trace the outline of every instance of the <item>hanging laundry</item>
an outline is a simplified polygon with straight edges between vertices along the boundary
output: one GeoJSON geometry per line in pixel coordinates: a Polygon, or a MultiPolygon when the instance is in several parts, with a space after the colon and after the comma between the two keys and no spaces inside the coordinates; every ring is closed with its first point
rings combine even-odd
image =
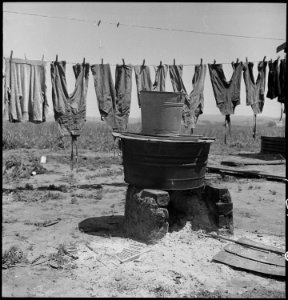
{"type": "Polygon", "coordinates": [[[112,127],[114,131],[115,130],[121,131],[125,131],[127,127],[130,110],[132,86],[132,65],[116,65],[115,76],[115,88],[113,81],[109,64],[98,64],[91,66],[92,73],[94,78],[94,83],[101,119],[106,121],[108,125],[112,127]]]}
{"type": "Polygon", "coordinates": [[[195,128],[199,115],[203,113],[204,103],[204,97],[203,93],[204,89],[204,81],[206,74],[206,65],[195,65],[195,72],[192,81],[193,89],[188,97],[188,95],[182,79],[183,69],[183,65],[169,65],[169,72],[173,89],[174,91],[181,92],[185,93],[185,99],[183,109],[182,117],[185,127],[191,130],[191,128],[195,128]]]}
{"type": "Polygon", "coordinates": [[[159,66],[154,66],[155,74],[155,80],[153,86],[153,91],[165,91],[165,83],[168,69],[168,65],[165,64],[165,65],[160,64],[159,66]]]}
{"type": "Polygon", "coordinates": [[[150,70],[149,66],[143,65],[138,65],[134,66],[134,69],[136,81],[137,93],[138,99],[138,103],[139,107],[141,107],[140,98],[140,93],[142,90],[145,91],[151,91],[152,89],[152,83],[150,74],[150,70]]]}
{"type": "Polygon", "coordinates": [[[195,128],[197,122],[199,117],[199,115],[203,113],[204,105],[204,81],[205,79],[207,66],[202,64],[198,65],[195,65],[194,75],[192,81],[192,83],[193,89],[188,98],[189,100],[189,105],[184,105],[184,112],[187,111],[187,114],[189,122],[191,122],[191,128],[195,128]]]}
{"type": "Polygon", "coordinates": [[[287,81],[286,64],[286,58],[280,61],[280,70],[279,74],[280,88],[281,91],[278,98],[278,102],[283,103],[284,103],[284,113],[286,113],[287,95],[287,81]]]}
{"type": "Polygon", "coordinates": [[[266,61],[262,61],[258,63],[258,74],[256,82],[255,83],[253,72],[253,65],[255,65],[251,62],[248,62],[244,63],[243,68],[243,74],[244,80],[246,87],[246,105],[251,105],[254,114],[257,114],[262,112],[264,106],[265,96],[264,98],[265,92],[265,85],[266,71],[267,63],[266,61]]]}
{"type": "Polygon", "coordinates": [[[6,78],[5,83],[4,104],[7,109],[8,118],[10,122],[15,122],[28,121],[37,123],[41,122],[45,122],[48,111],[48,104],[46,94],[46,72],[45,67],[46,63],[43,61],[30,60],[14,58],[11,60],[7,57],[5,60],[5,76],[6,78]]]}
{"type": "Polygon", "coordinates": [[[254,119],[253,136],[254,140],[256,136],[256,124],[257,114],[262,113],[264,105],[265,97],[264,98],[265,92],[265,87],[266,71],[267,63],[264,57],[264,60],[258,63],[258,74],[256,82],[255,81],[253,73],[253,69],[254,63],[246,61],[243,66],[243,74],[244,80],[246,87],[246,105],[251,105],[252,109],[254,113],[254,119]]]}
{"type": "Polygon", "coordinates": [[[113,129],[115,125],[114,115],[116,98],[116,93],[112,76],[109,64],[95,64],[91,66],[91,70],[93,75],[94,80],[94,84],[98,105],[99,113],[100,111],[101,120],[105,120],[113,129]]]}
{"type": "Polygon", "coordinates": [[[215,99],[217,106],[222,114],[225,115],[225,127],[229,131],[225,130],[225,145],[227,142],[227,133],[231,134],[231,122],[230,115],[234,113],[236,106],[240,104],[241,75],[242,69],[242,62],[236,63],[232,62],[233,73],[231,77],[230,81],[227,81],[224,73],[222,64],[208,64],[209,72],[215,99]]]}
{"type": "Polygon", "coordinates": [[[132,82],[132,73],[133,65],[116,65],[115,76],[115,83],[116,99],[115,120],[118,131],[126,131],[128,123],[128,118],[129,118],[131,102],[132,82]]]}
{"type": "Polygon", "coordinates": [[[272,99],[276,98],[277,96],[278,98],[281,93],[280,80],[280,67],[278,63],[279,62],[277,58],[273,63],[271,59],[268,64],[269,69],[268,74],[268,89],[266,97],[272,99]]]}
{"type": "Polygon", "coordinates": [[[52,87],[52,98],[54,110],[54,119],[58,122],[60,131],[62,135],[70,135],[75,136],[79,135],[82,128],[86,120],[86,100],[88,87],[89,71],[89,64],[87,63],[77,64],[73,66],[73,69],[76,81],[74,91],[69,96],[68,92],[66,78],[66,61],[55,61],[50,64],[52,87]]]}
{"type": "Polygon", "coordinates": [[[227,81],[224,73],[222,64],[208,64],[209,72],[215,99],[218,108],[223,115],[227,115],[234,114],[236,106],[240,104],[240,96],[241,80],[242,62],[238,63],[232,63],[233,71],[230,81],[227,81]]]}
{"type": "Polygon", "coordinates": [[[186,96],[187,94],[182,78],[183,69],[183,65],[169,65],[169,73],[173,89],[174,92],[183,92],[186,96]]]}

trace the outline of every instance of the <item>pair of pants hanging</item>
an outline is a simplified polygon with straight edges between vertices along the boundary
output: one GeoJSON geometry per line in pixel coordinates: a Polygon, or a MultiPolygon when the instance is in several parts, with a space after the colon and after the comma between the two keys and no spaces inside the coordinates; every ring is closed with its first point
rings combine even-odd
{"type": "Polygon", "coordinates": [[[165,85],[168,68],[168,65],[162,65],[162,64],[158,66],[154,66],[155,76],[155,80],[153,86],[153,91],[164,91],[166,90],[165,85]]]}
{"type": "Polygon", "coordinates": [[[258,74],[256,82],[255,81],[253,73],[253,68],[254,64],[251,62],[246,61],[246,62],[243,66],[243,76],[246,87],[246,105],[250,105],[253,111],[254,115],[253,138],[257,137],[256,136],[256,124],[257,114],[262,113],[264,105],[265,97],[265,87],[266,71],[267,63],[266,61],[262,61],[258,63],[258,74]]]}
{"type": "Polygon", "coordinates": [[[29,121],[37,123],[41,122],[45,122],[48,111],[48,103],[46,93],[47,88],[46,85],[46,75],[45,62],[39,61],[19,59],[15,58],[11,60],[7,58],[5,61],[5,76],[4,107],[5,105],[4,118],[8,118],[10,122],[14,122],[29,121]]]}
{"type": "Polygon", "coordinates": [[[185,127],[195,128],[199,115],[203,113],[204,103],[204,82],[206,74],[206,65],[195,65],[194,75],[192,81],[193,89],[188,97],[182,78],[183,70],[183,65],[169,65],[169,72],[172,85],[174,92],[183,92],[185,95],[185,99],[183,109],[182,117],[185,127]]]}
{"type": "Polygon", "coordinates": [[[53,61],[51,65],[52,97],[54,112],[54,119],[58,122],[60,131],[62,135],[79,135],[82,128],[86,120],[86,100],[88,87],[89,71],[89,64],[87,63],[73,65],[73,69],[76,81],[74,90],[70,95],[68,92],[66,78],[66,61],[53,61]]]}
{"type": "Polygon", "coordinates": [[[91,66],[92,73],[94,78],[94,83],[98,106],[101,117],[101,119],[106,121],[109,126],[118,131],[125,131],[127,128],[130,111],[132,86],[132,65],[116,65],[115,76],[115,87],[114,85],[109,64],[96,64],[91,66]]]}
{"type": "Polygon", "coordinates": [[[151,79],[150,70],[149,66],[143,65],[135,65],[134,68],[136,83],[137,92],[138,102],[139,107],[141,107],[140,98],[140,92],[143,91],[151,91],[152,89],[152,83],[151,79]]]}
{"type": "Polygon", "coordinates": [[[235,109],[240,103],[241,77],[243,67],[242,62],[236,63],[232,62],[233,72],[230,81],[227,81],[224,73],[222,64],[208,64],[209,72],[216,104],[222,114],[225,115],[225,139],[224,137],[225,145],[227,142],[227,134],[231,135],[231,122],[230,115],[234,113],[235,109]]]}

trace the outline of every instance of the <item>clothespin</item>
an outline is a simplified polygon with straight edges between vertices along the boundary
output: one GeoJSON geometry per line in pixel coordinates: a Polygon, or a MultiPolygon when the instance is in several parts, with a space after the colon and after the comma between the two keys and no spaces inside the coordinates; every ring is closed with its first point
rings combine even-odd
{"type": "Polygon", "coordinates": [[[266,56],[264,56],[263,61],[264,62],[265,62],[266,56]]]}
{"type": "Polygon", "coordinates": [[[58,62],[58,54],[56,54],[56,62],[58,62]]]}
{"type": "Polygon", "coordinates": [[[12,61],[13,51],[14,50],[11,50],[10,55],[10,61],[12,61]]]}
{"type": "Polygon", "coordinates": [[[103,57],[101,60],[101,64],[103,65],[103,57]]]}
{"type": "Polygon", "coordinates": [[[236,63],[240,62],[239,61],[239,58],[237,58],[236,63]]]}
{"type": "Polygon", "coordinates": [[[162,61],[160,61],[160,66],[162,66],[162,61]]]}
{"type": "Polygon", "coordinates": [[[144,58],[142,66],[144,67],[145,65],[145,60],[144,58]]]}
{"type": "Polygon", "coordinates": [[[44,62],[44,53],[42,56],[42,66],[44,62]]]}
{"type": "Polygon", "coordinates": [[[123,58],[122,59],[123,65],[125,65],[125,62],[123,58]]]}
{"type": "Polygon", "coordinates": [[[173,63],[175,67],[175,59],[173,59],[173,63]]]}
{"type": "Polygon", "coordinates": [[[203,59],[201,57],[200,61],[200,65],[202,65],[203,59]]]}
{"type": "Polygon", "coordinates": [[[246,63],[248,63],[248,58],[246,56],[246,63]]]}
{"type": "Polygon", "coordinates": [[[24,53],[25,62],[27,60],[26,53],[24,53]]]}
{"type": "Polygon", "coordinates": [[[85,63],[85,56],[83,60],[83,66],[85,63]]]}
{"type": "Polygon", "coordinates": [[[119,21],[117,24],[117,27],[119,27],[120,23],[119,21]]]}
{"type": "Polygon", "coordinates": [[[214,64],[216,64],[216,60],[214,58],[214,64]]]}
{"type": "Polygon", "coordinates": [[[101,22],[101,21],[100,19],[97,25],[99,26],[101,22]]]}

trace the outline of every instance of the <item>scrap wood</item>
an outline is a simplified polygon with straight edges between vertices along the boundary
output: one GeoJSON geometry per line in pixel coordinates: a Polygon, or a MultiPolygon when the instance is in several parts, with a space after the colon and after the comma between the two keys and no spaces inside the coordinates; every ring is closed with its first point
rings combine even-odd
{"type": "MultiPolygon", "coordinates": [[[[96,251],[91,247],[87,244],[89,243],[84,244],[86,245],[86,247],[96,254],[98,255],[96,251]]],[[[102,264],[107,267],[107,265],[101,261],[101,260],[96,257],[96,260],[102,264]]]]}
{"type": "Polygon", "coordinates": [[[242,257],[257,261],[268,264],[280,266],[285,267],[285,261],[284,257],[270,252],[266,253],[263,252],[255,249],[244,247],[241,245],[229,244],[224,247],[225,251],[242,257]]]}
{"type": "Polygon", "coordinates": [[[223,236],[206,233],[206,234],[203,235],[217,239],[222,239],[242,245],[262,250],[267,251],[273,252],[278,254],[283,255],[285,254],[285,251],[281,249],[271,246],[256,242],[246,238],[241,238],[237,240],[234,240],[223,236]]]}
{"type": "Polygon", "coordinates": [[[147,249],[141,252],[139,252],[131,256],[131,255],[130,251],[129,254],[124,258],[121,257],[121,254],[124,254],[125,256],[125,249],[119,254],[115,256],[119,259],[119,260],[121,264],[138,258],[139,257],[143,254],[150,251],[152,249],[147,249]]]}
{"type": "Polygon", "coordinates": [[[247,170],[243,170],[231,169],[215,167],[207,166],[207,171],[209,172],[213,172],[225,174],[233,176],[236,176],[248,178],[265,178],[268,180],[278,181],[283,182],[287,182],[287,180],[285,177],[274,175],[269,174],[261,173],[257,171],[247,170]]]}
{"type": "Polygon", "coordinates": [[[223,263],[230,266],[245,270],[256,272],[263,274],[272,276],[285,277],[285,267],[275,266],[277,265],[271,265],[246,258],[235,255],[225,251],[221,250],[220,252],[213,257],[213,260],[217,262],[223,263]]]}
{"type": "Polygon", "coordinates": [[[286,162],[282,160],[267,161],[259,162],[241,162],[230,160],[232,161],[221,161],[222,166],[223,165],[232,166],[238,166],[255,165],[273,165],[286,164],[286,162]]]}

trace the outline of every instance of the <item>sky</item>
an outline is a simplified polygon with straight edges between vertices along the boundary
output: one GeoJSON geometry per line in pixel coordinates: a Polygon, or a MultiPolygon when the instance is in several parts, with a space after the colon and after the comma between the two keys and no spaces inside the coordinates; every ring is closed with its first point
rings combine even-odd
{"type": "MultiPolygon", "coordinates": [[[[200,63],[201,57],[204,64],[213,63],[214,59],[219,63],[229,63],[223,65],[226,79],[230,80],[232,73],[231,62],[237,59],[244,62],[247,56],[249,61],[254,61],[254,77],[257,78],[257,62],[266,56],[266,60],[284,58],[284,50],[276,54],[276,48],[286,40],[286,3],[211,3],[131,2],[3,2],[3,49],[4,57],[9,57],[12,49],[14,58],[41,59],[44,54],[44,60],[53,61],[58,53],[58,60],[80,63],[85,59],[91,65],[101,63],[101,59],[111,65],[112,76],[115,81],[115,64],[122,64],[122,58],[126,64],[139,65],[144,61],[150,68],[153,82],[155,75],[153,65],[159,65],[160,61],[164,64],[172,64],[174,59],[177,64],[183,64],[183,80],[188,94],[193,90],[192,81],[195,66],[184,66],[200,63]],[[282,40],[248,38],[202,34],[190,32],[155,30],[128,26],[124,24],[188,30],[226,34],[277,38],[282,40]],[[39,14],[55,17],[77,18],[95,22],[83,22],[18,14],[6,13],[5,10],[23,13],[39,14]],[[114,24],[120,22],[119,28],[114,24]],[[99,19],[101,24],[97,26],[99,19]]],[[[216,105],[209,74],[207,69],[204,88],[204,114],[221,114],[216,105]]],[[[100,117],[92,74],[90,71],[87,98],[87,117],[100,117]]],[[[281,106],[277,99],[266,98],[262,116],[280,117],[281,106]]],[[[236,107],[234,115],[254,116],[251,107],[246,105],[245,83],[242,76],[241,85],[241,104],[236,107]]],[[[140,118],[141,112],[138,106],[135,78],[133,71],[130,118],[140,118]]],[[[52,93],[49,62],[47,65],[47,92],[49,108],[49,114],[53,115],[52,93]]],[[[71,63],[66,68],[68,91],[73,93],[75,82],[71,63]]],[[[166,80],[166,91],[173,91],[169,75],[166,80]]],[[[268,67],[267,65],[266,86],[266,95],[267,91],[268,67]]]]}

